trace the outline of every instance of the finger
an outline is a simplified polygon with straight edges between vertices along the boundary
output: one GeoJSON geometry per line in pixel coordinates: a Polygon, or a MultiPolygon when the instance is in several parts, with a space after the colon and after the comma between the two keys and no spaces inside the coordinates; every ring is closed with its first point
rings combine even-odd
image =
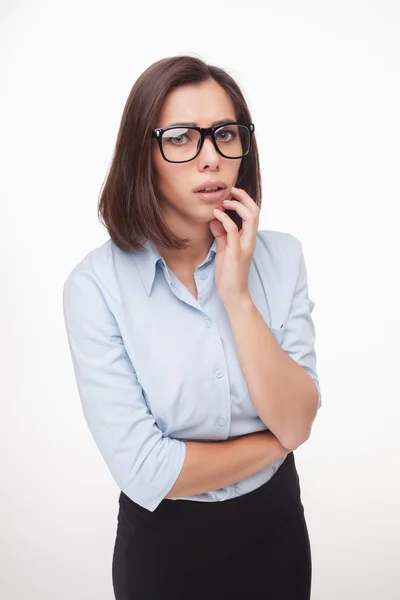
{"type": "Polygon", "coordinates": [[[242,219],[242,233],[241,237],[244,242],[251,244],[254,240],[254,238],[258,229],[258,214],[254,214],[249,208],[240,202],[236,201],[228,200],[222,202],[225,208],[236,211],[242,219]]]}
{"type": "Polygon", "coordinates": [[[214,209],[214,214],[217,219],[221,222],[226,232],[227,239],[227,243],[228,247],[232,249],[238,256],[240,252],[240,240],[238,228],[232,219],[224,212],[218,209],[214,209]]]}
{"type": "Polygon", "coordinates": [[[224,227],[220,221],[216,218],[209,222],[209,226],[213,235],[216,240],[217,244],[217,252],[222,251],[225,249],[227,242],[227,235],[224,227]]]}
{"type": "Polygon", "coordinates": [[[229,199],[223,201],[224,208],[231,210],[235,210],[242,218],[244,220],[248,221],[252,219],[254,220],[254,213],[246,206],[242,203],[236,200],[227,200],[229,199]]]}
{"type": "Polygon", "coordinates": [[[254,201],[246,191],[240,188],[231,187],[231,194],[235,197],[239,199],[249,210],[255,214],[258,214],[260,210],[254,201]]]}

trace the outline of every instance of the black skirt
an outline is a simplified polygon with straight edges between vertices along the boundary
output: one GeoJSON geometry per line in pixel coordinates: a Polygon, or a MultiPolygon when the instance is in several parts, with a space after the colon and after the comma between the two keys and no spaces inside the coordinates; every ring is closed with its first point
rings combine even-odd
{"type": "Polygon", "coordinates": [[[293,453],[290,453],[272,478],[256,490],[238,497],[219,502],[164,499],[153,513],[134,502],[121,491],[119,499],[118,524],[113,557],[112,571],[115,600],[223,600],[227,599],[309,600],[311,587],[311,556],[309,539],[300,492],[300,486],[293,453]]]}

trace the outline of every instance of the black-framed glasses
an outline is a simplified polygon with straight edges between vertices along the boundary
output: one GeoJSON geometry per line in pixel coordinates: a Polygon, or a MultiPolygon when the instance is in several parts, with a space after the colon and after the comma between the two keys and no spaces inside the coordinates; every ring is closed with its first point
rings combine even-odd
{"type": "Polygon", "coordinates": [[[152,137],[156,138],[162,155],[166,161],[176,163],[182,163],[190,161],[197,157],[201,150],[206,136],[211,137],[214,146],[217,152],[225,158],[234,159],[242,158],[250,152],[252,136],[256,127],[252,123],[248,125],[237,122],[228,122],[226,123],[208,128],[204,128],[193,126],[176,125],[163,128],[157,128],[153,130],[152,137]]]}

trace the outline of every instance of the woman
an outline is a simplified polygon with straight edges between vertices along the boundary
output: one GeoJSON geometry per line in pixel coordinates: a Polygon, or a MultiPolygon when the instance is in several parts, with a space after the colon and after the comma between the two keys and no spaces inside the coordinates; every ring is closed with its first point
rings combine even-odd
{"type": "Polygon", "coordinates": [[[229,74],[196,58],[182,56],[163,59],[150,66],[134,84],[124,109],[112,164],[100,199],[99,212],[111,239],[89,253],[72,271],[64,286],[64,315],[79,392],[88,426],[112,475],[121,490],[112,571],[115,600],[259,598],[302,600],[310,597],[311,554],[293,451],[308,439],[321,400],[314,347],[315,335],[301,243],[291,234],[258,229],[261,189],[258,153],[251,116],[240,89],[229,74]]]}

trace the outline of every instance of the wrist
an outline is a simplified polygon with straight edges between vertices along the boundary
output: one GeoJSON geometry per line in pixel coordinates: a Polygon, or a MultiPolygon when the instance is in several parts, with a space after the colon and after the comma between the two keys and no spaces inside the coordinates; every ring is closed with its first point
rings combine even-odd
{"type": "Polygon", "coordinates": [[[251,311],[254,307],[254,303],[251,296],[250,291],[248,291],[240,295],[232,295],[229,299],[223,300],[224,306],[229,316],[237,313],[241,314],[245,311],[251,311]]]}

